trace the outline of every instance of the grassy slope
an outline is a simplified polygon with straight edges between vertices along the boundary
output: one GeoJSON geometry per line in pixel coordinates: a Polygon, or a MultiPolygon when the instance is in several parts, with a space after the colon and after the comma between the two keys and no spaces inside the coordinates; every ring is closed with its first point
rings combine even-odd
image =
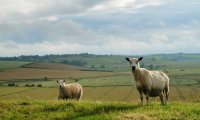
{"type": "Polygon", "coordinates": [[[17,68],[30,63],[32,62],[27,62],[13,61],[0,61],[0,70],[4,70],[9,69],[17,68]]]}
{"type": "Polygon", "coordinates": [[[56,63],[42,62],[36,62],[34,63],[28,64],[23,66],[23,68],[33,68],[44,69],[48,69],[63,70],[79,70],[83,69],[83,68],[76,66],[64,64],[56,63]]]}
{"type": "Polygon", "coordinates": [[[158,103],[147,106],[140,106],[134,103],[112,102],[97,102],[83,101],[79,102],[73,101],[49,101],[39,100],[35,101],[31,100],[19,100],[15,101],[0,101],[0,119],[21,119],[19,120],[28,119],[30,120],[35,119],[70,119],[68,120],[76,119],[80,120],[91,119],[91,120],[96,119],[138,119],[180,119],[184,120],[185,119],[200,119],[200,103],[181,103],[177,102],[171,103],[165,106],[162,106],[158,103]]]}

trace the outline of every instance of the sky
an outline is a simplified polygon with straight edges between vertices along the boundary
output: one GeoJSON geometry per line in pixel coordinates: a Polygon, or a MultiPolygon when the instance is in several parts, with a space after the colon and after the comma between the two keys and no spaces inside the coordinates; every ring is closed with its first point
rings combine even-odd
{"type": "Polygon", "coordinates": [[[8,56],[31,55],[62,54],[87,53],[96,54],[106,54],[129,55],[153,54],[168,53],[177,53],[181,52],[186,53],[200,53],[200,1],[196,0],[116,0],[19,0],[0,0],[0,56],[3,57],[8,56]]]}

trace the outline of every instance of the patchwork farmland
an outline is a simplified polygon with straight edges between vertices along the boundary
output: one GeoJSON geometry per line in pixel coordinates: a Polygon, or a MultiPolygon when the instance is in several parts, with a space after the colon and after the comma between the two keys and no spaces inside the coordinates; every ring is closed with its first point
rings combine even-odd
{"type": "MultiPolygon", "coordinates": [[[[118,86],[116,87],[84,87],[84,91],[83,100],[98,101],[113,101],[132,102],[139,102],[139,95],[134,87],[130,86],[118,86]]],[[[34,88],[18,87],[13,87],[12,89],[8,87],[6,87],[0,89],[1,91],[0,96],[0,100],[12,100],[31,99],[50,100],[56,100],[57,98],[58,92],[58,88],[54,87],[50,88],[38,88],[32,87],[34,88]]],[[[199,99],[200,97],[200,88],[196,87],[170,87],[170,97],[169,102],[176,101],[192,101],[192,102],[199,99]]],[[[155,102],[159,101],[159,98],[151,98],[150,101],[154,103],[155,102]]]]}
{"type": "Polygon", "coordinates": [[[157,70],[161,70],[168,74],[170,79],[170,91],[169,104],[165,106],[160,106],[160,102],[159,98],[150,98],[150,105],[142,107],[138,106],[139,101],[139,95],[135,87],[135,83],[130,70],[128,63],[124,60],[124,56],[98,56],[86,57],[74,56],[67,58],[61,58],[63,57],[56,58],[50,61],[46,60],[40,61],[30,61],[26,62],[22,61],[0,61],[0,107],[1,105],[0,114],[0,119],[10,119],[14,118],[21,119],[31,119],[35,118],[40,119],[46,119],[50,118],[55,119],[67,119],[86,118],[97,119],[95,118],[104,119],[155,119],[161,119],[165,118],[170,119],[195,119],[199,118],[200,86],[200,64],[199,60],[191,61],[192,60],[183,59],[176,61],[173,59],[166,59],[166,57],[162,59],[161,55],[156,56],[146,56],[144,61],[140,64],[147,69],[157,70]],[[84,93],[82,102],[66,101],[57,101],[58,91],[58,85],[56,80],[65,79],[67,83],[77,82],[83,85],[84,93]],[[62,63],[63,59],[67,59],[67,61],[74,60],[82,58],[78,62],[83,60],[88,62],[82,62],[88,64],[79,66],[71,65],[72,62],[62,63]]]}
{"type": "MultiPolygon", "coordinates": [[[[135,102],[139,102],[139,95],[136,89],[134,84],[134,80],[130,71],[128,63],[124,60],[122,60],[123,56],[111,56],[83,57],[74,55],[76,56],[69,57],[68,61],[82,58],[80,59],[87,61],[88,64],[85,66],[77,66],[66,64],[61,63],[63,62],[47,62],[49,61],[39,62],[7,61],[0,61],[1,68],[0,75],[0,100],[17,99],[27,98],[28,99],[44,99],[53,100],[57,99],[58,93],[58,86],[55,80],[61,79],[65,79],[69,83],[73,82],[77,82],[83,85],[84,89],[83,100],[102,101],[114,101],[135,102]],[[91,69],[90,65],[91,66],[96,68],[95,69],[91,69]],[[12,86],[13,82],[15,84],[12,86]]],[[[177,62],[173,60],[167,59],[161,59],[161,56],[153,56],[153,58],[147,56],[143,63],[141,63],[144,67],[148,67],[151,63],[155,66],[160,70],[162,70],[168,74],[170,78],[170,101],[194,101],[200,99],[200,66],[198,61],[179,61],[177,62]]],[[[67,59],[59,57],[54,59],[57,61],[67,59]]],[[[150,99],[152,102],[158,100],[158,98],[152,98],[150,99]]]]}

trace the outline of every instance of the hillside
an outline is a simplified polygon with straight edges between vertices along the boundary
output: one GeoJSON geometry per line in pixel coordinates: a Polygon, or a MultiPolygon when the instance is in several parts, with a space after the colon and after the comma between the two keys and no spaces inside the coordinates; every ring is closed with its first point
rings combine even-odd
{"type": "MultiPolygon", "coordinates": [[[[128,71],[127,62],[123,59],[126,57],[138,57],[138,55],[96,55],[85,53],[81,53],[83,54],[73,54],[55,55],[51,55],[37,56],[39,55],[31,56],[22,56],[24,55],[17,57],[2,57],[1,56],[0,61],[24,61],[40,63],[44,64],[51,63],[57,64],[57,66],[61,66],[58,68],[65,68],[58,64],[63,64],[77,66],[84,68],[95,70],[99,70],[120,71],[128,71]]],[[[144,56],[144,59],[141,63],[142,66],[148,68],[158,69],[162,69],[187,68],[185,67],[194,68],[199,68],[200,64],[200,54],[197,53],[195,54],[176,53],[178,54],[166,54],[146,55],[141,55],[144,56]]],[[[55,65],[52,66],[46,65],[47,69],[49,66],[50,68],[54,66],[55,65]]]]}
{"type": "Polygon", "coordinates": [[[18,61],[0,61],[5,67],[0,72],[0,119],[57,119],[85,119],[120,119],[125,120],[131,119],[135,120],[140,119],[186,119],[198,119],[200,116],[200,73],[200,65],[199,54],[197,54],[155,55],[144,56],[144,61],[141,62],[141,66],[153,70],[162,70],[170,77],[170,91],[169,104],[166,106],[161,106],[159,98],[150,98],[150,105],[141,107],[137,104],[140,99],[137,90],[134,86],[135,82],[131,74],[130,66],[124,58],[126,56],[116,55],[86,55],[56,55],[51,58],[43,59],[44,56],[38,56],[38,60],[33,59],[29,61],[25,56],[23,59],[19,57],[18,61]],[[76,82],[80,83],[83,87],[84,91],[83,97],[81,102],[65,101],[60,101],[56,100],[58,93],[58,85],[56,81],[59,79],[65,79],[67,83],[76,82]],[[27,61],[29,62],[23,62],[22,60],[27,61]]]}
{"type": "Polygon", "coordinates": [[[51,119],[80,120],[92,120],[96,119],[103,120],[117,119],[122,120],[147,120],[152,119],[150,120],[163,119],[182,119],[180,120],[196,119],[196,120],[200,118],[200,102],[188,103],[184,103],[176,102],[170,103],[165,106],[161,106],[159,103],[151,104],[148,106],[141,106],[135,103],[113,102],[99,102],[83,101],[79,102],[75,101],[63,101],[53,100],[49,101],[41,100],[16,100],[14,101],[0,101],[0,119],[6,120],[15,119],[23,120],[26,119],[30,120],[41,119],[46,120],[51,119]]]}
{"type": "Polygon", "coordinates": [[[65,70],[79,70],[84,69],[84,68],[76,66],[66,64],[56,63],[42,62],[36,62],[34,63],[26,64],[21,67],[26,68],[31,68],[46,69],[50,69],[65,70]]]}
{"type": "MultiPolygon", "coordinates": [[[[56,80],[61,79],[65,79],[67,83],[76,82],[80,83],[84,88],[84,92],[83,99],[86,100],[114,101],[124,101],[128,102],[137,101],[139,97],[136,88],[133,87],[135,82],[131,74],[129,63],[123,58],[126,56],[100,55],[87,55],[63,55],[53,56],[57,62],[48,62],[53,59],[53,58],[48,61],[34,62],[29,63],[20,61],[24,64],[19,65],[17,69],[14,63],[13,65],[13,61],[2,61],[1,62],[6,62],[8,67],[12,68],[14,69],[6,69],[0,72],[0,90],[1,88],[0,99],[2,100],[6,99],[25,98],[37,99],[40,98],[50,100],[57,98],[57,85],[56,80]],[[71,65],[64,63],[59,63],[58,60],[64,61],[68,63],[85,63],[79,61],[87,61],[87,66],[79,66],[71,65]],[[41,88],[37,87],[38,85],[42,86],[41,88]],[[46,94],[43,94],[43,91],[46,91],[46,94]]],[[[198,59],[198,54],[183,54],[171,55],[165,54],[167,55],[153,55],[145,56],[143,61],[141,62],[141,66],[152,70],[161,70],[167,73],[170,79],[170,101],[178,100],[191,102],[192,100],[200,98],[200,88],[199,90],[200,82],[200,62],[196,59],[198,59]],[[184,60],[176,60],[166,59],[171,57],[169,56],[177,58],[181,56],[184,60]],[[184,57],[197,58],[193,60],[189,59],[186,60],[184,57]]],[[[19,61],[15,61],[14,62],[18,63],[19,61]]],[[[156,101],[153,98],[152,101],[156,101]]]]}
{"type": "Polygon", "coordinates": [[[23,66],[27,64],[30,64],[31,62],[17,61],[1,61],[0,59],[0,70],[4,70],[17,68],[23,66]]]}

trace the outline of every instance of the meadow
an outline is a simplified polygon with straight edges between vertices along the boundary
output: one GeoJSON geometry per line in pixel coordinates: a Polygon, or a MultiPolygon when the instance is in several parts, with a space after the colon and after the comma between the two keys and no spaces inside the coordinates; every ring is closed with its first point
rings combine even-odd
{"type": "Polygon", "coordinates": [[[17,68],[27,64],[32,63],[30,62],[16,61],[0,61],[0,71],[3,70],[17,68]]]}
{"type": "Polygon", "coordinates": [[[169,104],[165,106],[161,106],[161,105],[157,103],[147,106],[141,106],[137,104],[133,103],[117,102],[105,102],[83,101],[79,102],[73,101],[44,100],[28,100],[22,99],[24,100],[6,101],[0,101],[0,107],[1,105],[0,112],[1,114],[0,119],[6,120],[15,119],[20,119],[18,120],[26,119],[31,120],[40,119],[45,120],[54,119],[59,120],[57,119],[70,120],[126,120],[156,120],[160,119],[183,120],[198,120],[200,116],[200,104],[198,103],[174,102],[169,104]]]}
{"type": "MultiPolygon", "coordinates": [[[[52,119],[87,119],[104,119],[165,119],[167,116],[167,119],[194,119],[198,118],[199,111],[196,109],[199,107],[200,95],[200,66],[199,57],[193,55],[189,56],[187,54],[187,59],[176,60],[162,57],[162,55],[158,55],[154,56],[146,56],[146,59],[141,63],[145,68],[150,69],[150,65],[154,65],[153,70],[161,70],[168,74],[170,81],[170,92],[169,105],[164,107],[160,106],[159,98],[150,98],[150,106],[141,107],[137,105],[140,103],[139,95],[134,85],[135,83],[129,68],[129,64],[124,60],[124,56],[104,56],[86,57],[74,56],[67,58],[68,60],[79,59],[87,61],[87,66],[77,66],[55,62],[45,61],[35,62],[31,61],[27,62],[19,61],[0,61],[0,106],[2,106],[0,109],[0,119],[10,119],[14,116],[19,119],[25,119],[28,115],[39,119],[41,115],[45,116],[49,113],[52,119]],[[84,93],[81,104],[73,101],[66,102],[57,100],[58,92],[58,85],[55,81],[59,79],[65,79],[67,83],[77,82],[83,85],[84,93]],[[17,110],[10,111],[8,109],[14,106],[18,106],[17,110]],[[51,110],[43,111],[40,115],[38,112],[47,108],[51,110]],[[82,115],[75,111],[83,110],[82,115]],[[33,115],[29,114],[34,111],[38,111],[33,115]],[[31,112],[25,113],[24,110],[30,110],[31,112]],[[57,106],[62,106],[66,106],[66,108],[60,108],[57,106]],[[197,59],[191,61],[191,57],[197,59]],[[56,106],[52,106],[47,106],[51,104],[56,106]],[[7,106],[7,109],[1,109],[7,106]],[[125,109],[121,107],[125,105],[125,109]],[[159,108],[159,112],[155,110],[159,108]]],[[[67,59],[58,57],[60,58],[55,58],[56,61],[67,59]]],[[[41,119],[46,119],[42,117],[41,119]]]]}

